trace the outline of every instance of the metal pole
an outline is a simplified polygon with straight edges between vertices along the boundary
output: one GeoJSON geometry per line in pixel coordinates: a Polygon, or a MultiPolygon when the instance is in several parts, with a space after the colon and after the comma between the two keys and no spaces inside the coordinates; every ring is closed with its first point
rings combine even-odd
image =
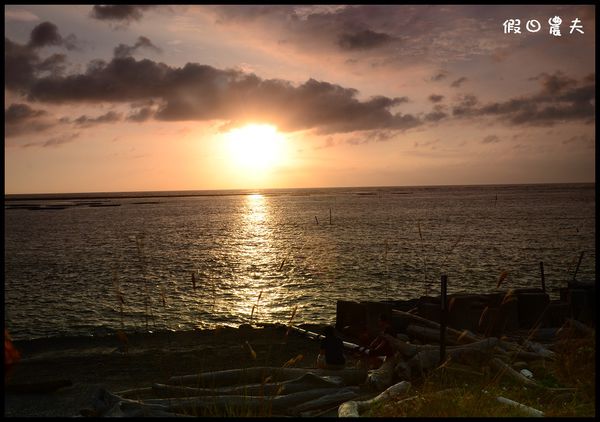
{"type": "Polygon", "coordinates": [[[545,283],[544,266],[542,260],[540,263],[541,279],[542,289],[545,293],[546,291],[545,283]]]}
{"type": "Polygon", "coordinates": [[[443,274],[441,277],[441,301],[440,324],[440,365],[445,361],[446,335],[447,304],[447,275],[443,274]]]}

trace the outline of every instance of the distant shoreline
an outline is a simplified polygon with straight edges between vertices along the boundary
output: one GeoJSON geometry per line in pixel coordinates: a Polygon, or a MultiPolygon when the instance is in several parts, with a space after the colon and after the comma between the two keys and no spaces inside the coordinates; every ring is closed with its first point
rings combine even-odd
{"type": "Polygon", "coordinates": [[[267,196],[290,195],[297,195],[301,192],[338,191],[355,191],[364,195],[364,191],[380,190],[380,191],[425,189],[474,188],[500,188],[529,186],[533,187],[554,186],[595,186],[595,182],[562,182],[558,183],[488,184],[464,185],[433,185],[411,186],[376,186],[354,187],[326,187],[304,188],[276,188],[254,189],[177,190],[169,191],[136,191],[114,192],[100,192],[46,193],[4,194],[5,201],[46,200],[78,200],[105,199],[162,198],[203,197],[244,196],[259,194],[267,196]]]}

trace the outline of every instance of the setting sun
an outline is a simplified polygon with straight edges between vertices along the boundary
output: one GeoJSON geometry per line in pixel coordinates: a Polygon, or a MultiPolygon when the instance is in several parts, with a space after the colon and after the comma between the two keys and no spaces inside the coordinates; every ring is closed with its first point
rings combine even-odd
{"type": "Polygon", "coordinates": [[[284,135],[278,132],[276,127],[266,124],[252,124],[239,128],[233,129],[225,135],[226,141],[226,147],[231,158],[236,166],[244,167],[255,170],[265,170],[270,168],[282,160],[284,156],[285,139],[284,135]]]}

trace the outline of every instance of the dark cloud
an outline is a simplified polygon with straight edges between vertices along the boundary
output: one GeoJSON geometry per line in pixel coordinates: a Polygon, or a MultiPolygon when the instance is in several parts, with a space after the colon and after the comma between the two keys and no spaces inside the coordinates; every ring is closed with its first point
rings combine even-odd
{"type": "Polygon", "coordinates": [[[53,54],[39,63],[35,69],[39,72],[43,72],[47,71],[53,76],[61,76],[64,72],[66,68],[66,55],[62,54],[53,54]]]}
{"type": "MultiPolygon", "coordinates": [[[[544,72],[537,76],[529,79],[532,80],[538,80],[541,82],[544,92],[550,95],[555,95],[560,93],[566,88],[571,88],[577,85],[577,81],[575,79],[568,77],[562,72],[558,71],[551,75],[544,72]]],[[[586,80],[588,82],[592,81],[586,80]]]]}
{"type": "Polygon", "coordinates": [[[500,142],[500,138],[496,135],[489,135],[482,139],[481,143],[485,144],[496,143],[500,142]]]}
{"type": "Polygon", "coordinates": [[[42,110],[35,110],[26,104],[17,103],[15,104],[11,104],[8,109],[5,110],[5,123],[11,124],[21,122],[27,119],[34,117],[38,117],[42,115],[46,114],[46,112],[42,110]]]}
{"type": "Polygon", "coordinates": [[[474,96],[465,96],[458,104],[453,107],[453,116],[458,117],[495,117],[511,125],[525,125],[548,126],[560,122],[581,120],[585,123],[593,123],[595,115],[595,83],[584,79],[578,81],[568,78],[558,72],[553,75],[544,75],[534,78],[540,82],[541,88],[538,93],[528,96],[513,98],[503,102],[494,102],[480,105],[474,96]]]}
{"type": "Polygon", "coordinates": [[[143,48],[149,49],[160,54],[162,50],[156,46],[146,37],[140,36],[137,41],[133,46],[128,46],[124,44],[119,44],[114,50],[114,56],[121,58],[133,55],[138,49],[143,48]]]}
{"type": "Polygon", "coordinates": [[[347,132],[358,130],[385,129],[405,130],[422,123],[412,115],[393,113],[389,110],[409,100],[405,97],[391,98],[380,96],[363,101],[356,99],[358,90],[312,79],[297,87],[286,81],[271,79],[262,79],[255,75],[236,70],[221,70],[205,65],[189,63],[179,69],[145,59],[138,61],[131,57],[114,58],[108,63],[97,61],[91,64],[85,73],[69,75],[61,78],[40,78],[32,84],[29,94],[30,100],[60,103],[65,102],[126,102],[155,99],[160,103],[155,118],[162,120],[228,120],[235,124],[250,121],[267,121],[278,125],[283,130],[291,131],[315,128],[322,133],[347,132]]]}
{"type": "Polygon", "coordinates": [[[448,115],[448,114],[444,112],[440,111],[435,111],[429,113],[425,115],[425,121],[430,122],[437,122],[449,116],[448,115]]]}
{"type": "Polygon", "coordinates": [[[444,96],[443,95],[439,95],[433,94],[428,97],[431,102],[436,103],[437,103],[443,100],[444,96]]]}
{"type": "Polygon", "coordinates": [[[43,22],[35,27],[31,32],[29,44],[24,45],[18,44],[5,37],[5,87],[9,89],[22,92],[26,90],[35,80],[39,72],[49,72],[51,76],[58,76],[62,74],[66,67],[66,56],[63,54],[54,54],[49,57],[44,59],[40,58],[38,49],[45,46],[54,45],[59,45],[71,50],[76,48],[77,41],[73,35],[66,38],[61,37],[56,26],[49,22],[43,22]]]}
{"type": "Polygon", "coordinates": [[[60,135],[41,142],[31,142],[21,145],[25,148],[38,146],[39,147],[56,147],[61,145],[67,143],[71,142],[79,137],[79,133],[74,133],[70,134],[60,135]]]}
{"type": "Polygon", "coordinates": [[[440,71],[431,77],[431,81],[437,82],[442,80],[444,79],[448,76],[448,72],[444,70],[440,71]]]}
{"type": "Polygon", "coordinates": [[[123,23],[128,23],[134,20],[139,20],[143,17],[143,12],[149,9],[156,7],[155,5],[94,5],[91,13],[91,17],[101,20],[116,21],[123,23]]]}
{"type": "Polygon", "coordinates": [[[10,105],[5,111],[5,137],[14,137],[29,133],[34,133],[44,131],[55,125],[55,122],[48,118],[48,113],[43,110],[36,110],[30,107],[28,104],[16,103],[10,105]]]}
{"type": "Polygon", "coordinates": [[[367,144],[373,142],[384,142],[392,140],[396,136],[396,132],[388,130],[369,130],[371,131],[366,131],[357,136],[353,136],[348,139],[344,142],[351,145],[358,145],[367,144]]]}
{"type": "Polygon", "coordinates": [[[465,77],[461,77],[452,82],[450,86],[456,88],[460,87],[463,83],[467,81],[467,78],[465,77]]]}
{"type": "Polygon", "coordinates": [[[154,116],[154,111],[152,108],[148,107],[143,107],[131,113],[127,116],[127,121],[139,122],[143,122],[147,120],[148,120],[154,116]]]}
{"type": "Polygon", "coordinates": [[[72,122],[77,125],[83,127],[88,127],[93,126],[98,124],[109,123],[113,123],[121,120],[122,115],[113,111],[109,111],[109,112],[94,118],[83,115],[79,117],[72,122]]]}
{"type": "Polygon", "coordinates": [[[47,46],[62,46],[69,50],[73,50],[78,48],[78,42],[75,36],[71,34],[64,39],[59,33],[58,28],[55,24],[46,21],[35,26],[30,34],[30,39],[27,46],[32,49],[38,49],[47,46]]]}
{"type": "Polygon", "coordinates": [[[62,36],[58,32],[58,27],[50,22],[44,22],[37,25],[32,31],[30,35],[30,40],[28,44],[31,48],[39,48],[50,45],[62,45],[62,36]]]}
{"type": "Polygon", "coordinates": [[[5,87],[9,89],[20,91],[28,87],[35,79],[40,60],[36,53],[29,47],[17,44],[5,37],[5,87]]]}
{"type": "Polygon", "coordinates": [[[354,33],[345,33],[341,35],[338,40],[338,45],[345,50],[360,50],[376,48],[391,42],[394,38],[388,34],[369,30],[364,30],[354,33]]]}

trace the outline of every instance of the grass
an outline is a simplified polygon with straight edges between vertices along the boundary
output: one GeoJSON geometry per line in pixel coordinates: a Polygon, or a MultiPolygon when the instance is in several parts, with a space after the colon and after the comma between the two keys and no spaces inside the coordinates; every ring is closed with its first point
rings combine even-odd
{"type": "Polygon", "coordinates": [[[496,401],[496,397],[501,396],[543,412],[547,417],[595,417],[595,335],[585,338],[566,338],[557,342],[555,347],[556,359],[552,361],[542,361],[532,362],[527,366],[534,374],[534,379],[545,388],[539,389],[527,388],[506,378],[499,378],[495,372],[485,367],[481,373],[468,367],[451,363],[435,370],[413,385],[413,389],[403,398],[417,397],[403,403],[402,398],[396,402],[375,407],[363,416],[384,417],[460,417],[529,416],[521,410],[496,401]]]}

